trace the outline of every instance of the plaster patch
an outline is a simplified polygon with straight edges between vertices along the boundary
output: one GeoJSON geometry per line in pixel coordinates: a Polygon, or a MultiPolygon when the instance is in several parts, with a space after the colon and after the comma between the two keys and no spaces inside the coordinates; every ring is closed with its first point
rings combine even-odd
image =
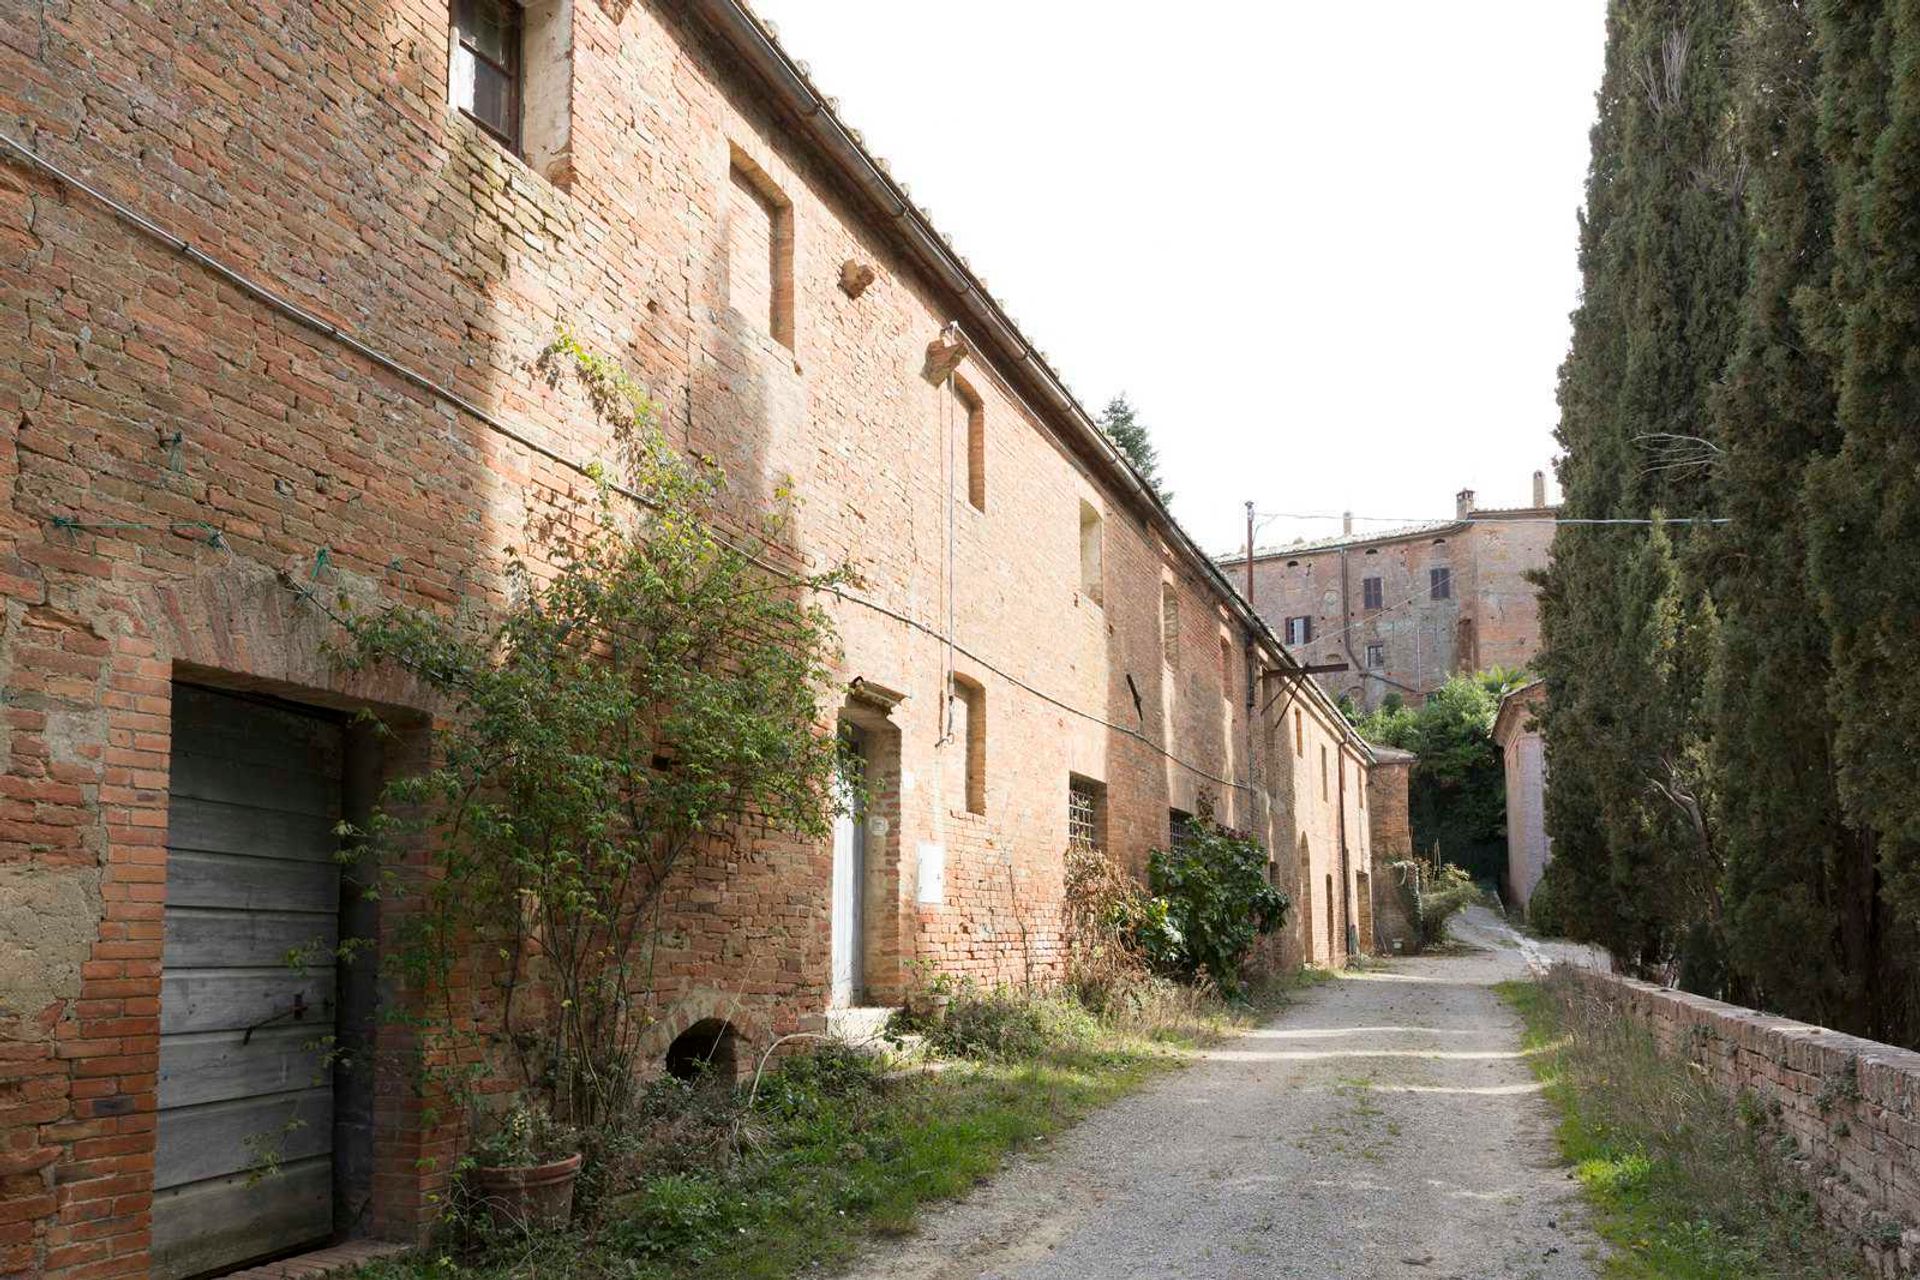
{"type": "Polygon", "coordinates": [[[52,869],[28,866],[0,866],[0,1018],[32,1017],[54,1001],[77,998],[81,988],[81,968],[98,933],[101,908],[98,871],[87,868],[52,869]]]}

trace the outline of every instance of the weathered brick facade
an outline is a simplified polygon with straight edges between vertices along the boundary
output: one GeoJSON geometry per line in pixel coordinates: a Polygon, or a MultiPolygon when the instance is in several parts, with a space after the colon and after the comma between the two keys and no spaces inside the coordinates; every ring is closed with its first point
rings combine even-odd
{"type": "MultiPolygon", "coordinates": [[[[1053,971],[1070,775],[1103,787],[1104,844],[1133,867],[1208,795],[1223,820],[1261,833],[1298,901],[1280,958],[1342,960],[1367,858],[1366,751],[1239,607],[1205,561],[1092,431],[1085,414],[892,186],[861,188],[864,156],[761,27],[724,0],[547,0],[527,8],[540,42],[527,95],[529,165],[449,105],[449,12],[443,0],[293,8],[213,2],[36,6],[0,31],[0,129],[46,162],[0,145],[0,1051],[0,1275],[145,1275],[151,1234],[174,686],[184,681],[426,725],[433,703],[400,675],[342,671],[301,588],[438,607],[497,594],[507,550],[590,495],[579,466],[615,452],[576,386],[537,367],[558,331],[618,360],[654,397],[673,441],[722,460],[743,519],[789,486],[798,496],[795,554],[859,567],[858,598],[833,602],[844,646],[845,720],[865,732],[874,773],[862,947],[868,1000],[895,999],[915,958],[991,980],[1053,971]],[[964,738],[943,734],[948,664],[972,692],[984,786],[969,796],[964,738]],[[958,320],[967,354],[948,383],[928,356],[958,320]]],[[[830,849],[770,836],[715,850],[678,889],[658,970],[656,1047],[695,1022],[724,1017],[751,1048],[818,1018],[828,1005],[830,849]]],[[[354,1229],[407,1239],[425,1224],[458,1135],[395,1085],[376,1099],[371,1210],[354,1229]]],[[[377,765],[406,770],[425,736],[415,731],[377,765]]]]}
{"type": "Polygon", "coordinates": [[[1546,756],[1544,738],[1536,718],[1545,705],[1545,684],[1536,680],[1508,694],[1501,702],[1493,731],[1494,742],[1502,752],[1506,794],[1508,860],[1503,889],[1509,904],[1526,909],[1551,857],[1551,840],[1545,822],[1546,756]]]}
{"type": "Polygon", "coordinates": [[[1402,887],[1403,873],[1394,867],[1414,859],[1409,808],[1410,773],[1416,759],[1412,752],[1377,745],[1372,748],[1376,760],[1369,772],[1367,789],[1371,830],[1371,858],[1376,941],[1384,955],[1413,950],[1418,942],[1412,923],[1408,898],[1402,887]]]}
{"type": "MultiPolygon", "coordinates": [[[[1254,602],[1261,615],[1303,664],[1346,664],[1346,670],[1316,675],[1324,690],[1371,710],[1390,692],[1416,703],[1456,673],[1528,664],[1539,647],[1537,591],[1526,575],[1546,568],[1556,509],[1545,504],[1544,476],[1535,473],[1533,506],[1516,509],[1477,509],[1471,490],[1457,495],[1457,518],[1370,534],[1348,531],[1340,537],[1254,551],[1254,602]]],[[[1236,582],[1245,571],[1245,556],[1221,560],[1236,582]]]]}

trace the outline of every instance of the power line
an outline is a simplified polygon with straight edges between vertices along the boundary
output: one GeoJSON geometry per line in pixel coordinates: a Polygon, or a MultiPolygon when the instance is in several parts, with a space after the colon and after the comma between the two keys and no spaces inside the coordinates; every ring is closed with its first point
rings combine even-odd
{"type": "Polygon", "coordinates": [[[1718,524],[1732,523],[1732,518],[1699,516],[1648,518],[1590,518],[1547,516],[1469,516],[1452,518],[1367,516],[1350,513],[1257,512],[1262,519],[1341,520],[1438,527],[1447,525],[1474,524],[1624,525],[1628,526],[1718,524]]]}

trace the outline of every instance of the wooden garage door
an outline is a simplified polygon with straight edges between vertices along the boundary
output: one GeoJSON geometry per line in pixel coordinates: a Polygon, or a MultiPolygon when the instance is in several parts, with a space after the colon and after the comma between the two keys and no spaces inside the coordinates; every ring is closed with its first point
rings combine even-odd
{"type": "Polygon", "coordinates": [[[325,1239],[332,1231],[333,1092],[325,1051],[333,1028],[339,883],[336,826],[341,816],[343,738],[340,724],[284,706],[179,684],[174,689],[153,1237],[153,1276],[161,1280],[198,1275],[325,1239]]]}

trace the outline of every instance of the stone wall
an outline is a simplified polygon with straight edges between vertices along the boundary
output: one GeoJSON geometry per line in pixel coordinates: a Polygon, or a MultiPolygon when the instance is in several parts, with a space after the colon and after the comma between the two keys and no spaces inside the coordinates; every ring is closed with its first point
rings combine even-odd
{"type": "Polygon", "coordinates": [[[1773,1114],[1780,1129],[1792,1137],[1798,1164],[1830,1222],[1863,1241],[1880,1275],[1920,1275],[1920,1054],[1651,984],[1593,970],[1562,965],[1553,971],[1621,1015],[1648,1028],[1664,1053],[1691,1064],[1728,1098],[1750,1097],[1773,1114]]]}
{"type": "Polygon", "coordinates": [[[1502,702],[1494,728],[1494,741],[1502,752],[1506,793],[1508,858],[1503,888],[1509,905],[1526,908],[1551,856],[1551,841],[1545,827],[1546,756],[1544,738],[1534,719],[1545,704],[1545,685],[1537,681],[1509,694],[1502,702]]]}
{"type": "Polygon", "coordinates": [[[1367,791],[1371,823],[1371,857],[1376,938],[1383,954],[1411,952],[1417,945],[1407,894],[1401,889],[1401,873],[1392,865],[1413,859],[1409,809],[1410,774],[1415,757],[1409,752],[1392,748],[1374,747],[1378,760],[1368,776],[1367,791]]]}

